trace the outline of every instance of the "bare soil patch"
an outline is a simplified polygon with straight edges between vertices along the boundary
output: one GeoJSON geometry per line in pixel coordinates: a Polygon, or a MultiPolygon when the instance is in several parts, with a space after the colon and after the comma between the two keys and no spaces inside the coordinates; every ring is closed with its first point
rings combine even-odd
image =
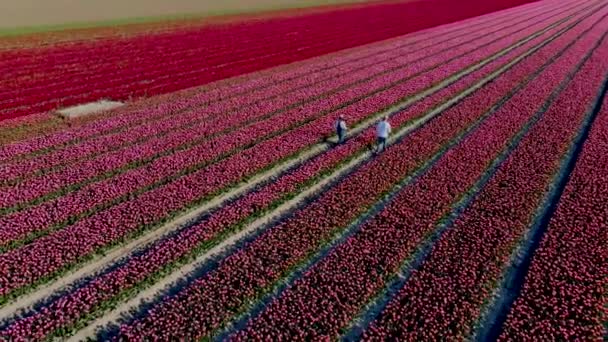
{"type": "Polygon", "coordinates": [[[78,105],[62,109],[57,111],[58,115],[63,117],[69,119],[88,116],[98,113],[115,109],[124,105],[124,103],[116,101],[104,100],[100,100],[100,101],[78,105]]]}
{"type": "Polygon", "coordinates": [[[135,22],[143,20],[148,17],[193,16],[205,17],[278,10],[300,8],[312,6],[333,5],[368,2],[372,2],[373,0],[249,0],[225,0],[221,1],[211,0],[175,0],[171,1],[157,0],[128,0],[84,1],[62,0],[49,1],[43,0],[23,0],[19,1],[5,0],[0,0],[3,9],[0,13],[0,29],[54,25],[64,25],[72,23],[102,22],[107,21],[124,20],[127,24],[130,18],[136,18],[135,22]]]}

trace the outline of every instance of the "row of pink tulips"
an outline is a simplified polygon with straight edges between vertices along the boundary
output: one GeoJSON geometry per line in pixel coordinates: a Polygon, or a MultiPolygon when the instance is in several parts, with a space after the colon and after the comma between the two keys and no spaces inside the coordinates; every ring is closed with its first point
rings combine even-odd
{"type": "MultiPolygon", "coordinates": [[[[264,286],[270,285],[272,279],[276,279],[290,266],[296,265],[311,247],[289,246],[294,237],[306,234],[307,238],[311,233],[298,231],[308,229],[316,231],[330,226],[335,227],[334,217],[342,221],[343,211],[348,214],[353,208],[361,210],[357,200],[352,199],[353,194],[359,194],[360,190],[351,192],[349,200],[324,202],[326,198],[333,199],[335,191],[342,196],[341,187],[356,187],[355,179],[347,179],[310,206],[295,214],[294,218],[268,232],[250,245],[223,260],[218,269],[203,277],[182,293],[160,305],[142,320],[134,324],[132,328],[124,328],[122,332],[131,337],[160,333],[162,337],[174,334],[185,336],[196,336],[209,334],[231,314],[221,307],[222,300],[227,300],[237,312],[242,304],[248,302],[247,298],[260,289],[260,280],[264,286]],[[213,312],[213,316],[197,316],[187,309],[188,303],[197,302],[199,298],[210,298],[199,303],[210,306],[197,312],[204,314],[213,312]],[[275,230],[283,237],[280,243],[273,238],[275,230]],[[220,279],[241,284],[237,289],[220,279]],[[277,256],[276,251],[298,251],[293,254],[282,253],[277,256]],[[310,210],[316,214],[306,216],[310,210]],[[237,263],[241,263],[241,267],[233,268],[237,263]],[[337,213],[331,216],[326,210],[337,213]],[[186,324],[190,319],[193,324],[186,324]],[[178,315],[182,317],[174,321],[178,315]],[[180,321],[185,323],[179,327],[180,321]]],[[[462,109],[468,105],[464,102],[405,139],[402,143],[390,149],[391,157],[386,155],[380,158],[398,158],[401,160],[387,163],[380,159],[356,173],[353,177],[374,168],[387,167],[390,175],[393,167],[397,168],[412,164],[412,158],[417,154],[426,156],[427,148],[433,149],[438,147],[435,143],[443,140],[468,126],[484,112],[483,108],[490,108],[491,101],[474,112],[462,109]]],[[[477,101],[486,101],[487,97],[480,92],[476,97],[477,101]]],[[[303,241],[294,241],[296,245],[303,241]]]]}
{"type": "MultiPolygon", "coordinates": [[[[464,42],[470,42],[474,38],[466,37],[440,44],[432,43],[430,48],[403,56],[392,56],[388,60],[379,58],[371,63],[366,63],[367,68],[356,73],[352,73],[359,68],[359,64],[351,65],[356,68],[349,71],[341,70],[339,72],[347,74],[343,77],[331,77],[324,82],[317,84],[312,88],[303,89],[296,87],[297,92],[290,93],[284,98],[266,102],[254,101],[253,112],[231,114],[229,122],[221,121],[219,126],[219,113],[234,112],[247,104],[228,101],[214,104],[204,109],[200,109],[186,115],[182,112],[177,120],[171,120],[179,123],[175,125],[169,121],[152,123],[143,128],[144,132],[130,131],[102,137],[99,141],[93,141],[45,155],[27,162],[17,161],[5,167],[3,173],[7,180],[20,177],[28,173],[36,171],[42,168],[48,168],[60,163],[81,157],[83,153],[95,153],[97,149],[103,150],[129,143],[135,137],[147,131],[156,132],[160,124],[166,125],[170,128],[181,127],[181,132],[172,132],[170,136],[191,129],[193,124],[198,123],[197,129],[203,130],[207,133],[211,130],[226,129],[261,116],[304,101],[310,101],[318,96],[325,94],[337,88],[341,89],[347,85],[360,80],[365,80],[375,75],[379,76],[390,71],[397,72],[403,69],[403,65],[454,47],[464,42]],[[208,122],[204,126],[199,120],[210,117],[215,118],[215,122],[208,122]],[[384,60],[388,61],[385,63],[380,63],[384,60]]],[[[273,92],[263,91],[259,93],[259,100],[273,96],[273,92]]],[[[499,32],[503,27],[492,27],[493,31],[479,33],[483,35],[488,35],[492,32],[499,32]]],[[[288,91],[291,89],[278,87],[282,91],[288,91]]],[[[43,176],[45,182],[49,178],[48,174],[43,176]]],[[[85,169],[90,170],[90,165],[86,165],[85,169]]],[[[106,165],[105,161],[98,164],[106,165]]],[[[405,51],[398,51],[399,55],[405,51]]],[[[516,24],[510,21],[510,25],[516,24]]],[[[164,127],[163,131],[167,131],[164,127]]],[[[114,153],[122,153],[118,151],[114,153]]],[[[89,162],[97,162],[93,160],[89,162]]]]}
{"type": "MultiPolygon", "coordinates": [[[[370,113],[389,106],[404,95],[412,94],[464,67],[457,63],[448,65],[439,72],[433,72],[423,79],[428,83],[407,82],[378,94],[359,101],[356,105],[343,108],[332,115],[327,116],[248,149],[223,161],[188,175],[89,217],[50,235],[36,240],[30,244],[4,254],[0,256],[0,269],[6,269],[2,290],[6,294],[12,290],[35,282],[83,258],[99,248],[119,241],[126,236],[167,217],[168,215],[202,199],[233,183],[266,167],[276,161],[286,157],[318,140],[320,132],[331,126],[338,115],[343,114],[356,121],[366,117],[370,113]],[[18,274],[8,272],[12,264],[19,264],[20,269],[29,270],[18,274]]],[[[152,170],[147,168],[138,174],[130,173],[134,182],[146,178],[140,173],[152,170]]],[[[170,171],[180,166],[184,163],[179,163],[169,166],[170,171]]],[[[123,187],[110,187],[112,193],[123,187]]],[[[160,173],[155,171],[150,174],[156,176],[160,173]]],[[[482,49],[475,54],[483,54],[482,49]]]]}
{"type": "Polygon", "coordinates": [[[515,303],[504,326],[501,340],[519,340],[527,338],[542,340],[577,340],[600,341],[605,337],[606,301],[605,290],[607,286],[608,262],[608,229],[606,229],[606,219],[608,211],[608,193],[605,188],[608,183],[608,138],[608,97],[605,97],[600,111],[559,202],[557,210],[551,220],[540,247],[535,255],[524,284],[522,293],[515,303]]]}
{"type": "MultiPolygon", "coordinates": [[[[523,139],[519,147],[505,162],[472,203],[456,221],[454,225],[438,240],[428,258],[373,325],[366,336],[368,340],[391,338],[412,339],[440,339],[463,338],[472,334],[486,302],[491,299],[495,284],[499,281],[502,271],[509,265],[514,249],[525,234],[559,171],[564,157],[569,150],[572,142],[586,117],[608,68],[608,41],[604,39],[606,19],[602,17],[596,26],[553,65],[552,72],[544,85],[531,94],[538,100],[536,106],[540,105],[543,99],[561,80],[568,70],[592,49],[599,40],[603,41],[538,122],[523,139]]],[[[597,13],[605,16],[607,12],[605,8],[597,13]]]]}
{"type": "Polygon", "coordinates": [[[189,255],[202,246],[212,243],[214,239],[235,229],[249,218],[271,208],[274,203],[290,196],[302,186],[321,174],[329,171],[348,159],[370,141],[369,136],[351,139],[347,144],[334,149],[286,174],[278,179],[222,208],[207,218],[171,238],[163,240],[149,248],[143,253],[130,258],[124,266],[96,278],[90,283],[59,299],[27,319],[20,320],[6,329],[0,335],[41,339],[60,328],[74,324],[85,315],[96,310],[101,303],[113,299],[122,292],[138,286],[146,278],[189,255]]]}

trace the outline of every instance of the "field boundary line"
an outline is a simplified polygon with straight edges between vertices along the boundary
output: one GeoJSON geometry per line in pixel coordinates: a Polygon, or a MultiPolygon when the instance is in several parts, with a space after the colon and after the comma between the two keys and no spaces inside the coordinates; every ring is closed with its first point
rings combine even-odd
{"type": "MultiPolygon", "coordinates": [[[[15,298],[0,308],[0,321],[3,321],[17,313],[27,309],[43,299],[80,279],[91,275],[119,260],[124,256],[169,234],[188,225],[199,217],[235,198],[250,191],[260,184],[271,180],[276,175],[307,161],[329,149],[331,144],[335,143],[335,138],[331,138],[329,143],[320,143],[298,157],[287,161],[254,177],[248,181],[200,206],[188,210],[182,215],[171,221],[124,245],[117,246],[106,253],[86,263],[66,276],[55,280],[39,287],[32,292],[15,298]]],[[[463,70],[440,83],[381,112],[372,115],[351,131],[351,136],[358,134],[370,127],[380,118],[402,110],[414,103],[455,82],[459,79],[522,45],[572,17],[569,16],[491,56],[479,63],[463,70]]],[[[409,130],[421,125],[481,87],[499,75],[497,71],[488,76],[456,97],[438,107],[430,113],[413,121],[409,126],[409,130]]],[[[498,70],[502,73],[526,57],[523,55],[498,70]]],[[[208,251],[206,255],[227,245],[223,243],[208,251]]],[[[345,169],[355,163],[357,158],[334,172],[345,169]]],[[[562,29],[550,40],[554,39],[566,29],[562,29]]],[[[289,203],[295,203],[293,198],[289,203]]],[[[268,214],[275,213],[278,209],[268,214]]]]}

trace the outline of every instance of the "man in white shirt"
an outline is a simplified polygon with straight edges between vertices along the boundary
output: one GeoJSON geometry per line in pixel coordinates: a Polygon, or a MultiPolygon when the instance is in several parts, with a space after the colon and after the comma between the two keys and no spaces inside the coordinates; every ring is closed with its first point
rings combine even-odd
{"type": "Polygon", "coordinates": [[[336,122],[335,125],[336,132],[338,137],[338,144],[342,144],[345,138],[347,131],[347,127],[343,116],[340,116],[336,122]]]}
{"type": "Polygon", "coordinates": [[[376,127],[377,144],[376,153],[379,153],[385,149],[388,137],[391,132],[391,126],[389,122],[388,121],[388,116],[385,116],[382,121],[379,122],[376,127]]]}

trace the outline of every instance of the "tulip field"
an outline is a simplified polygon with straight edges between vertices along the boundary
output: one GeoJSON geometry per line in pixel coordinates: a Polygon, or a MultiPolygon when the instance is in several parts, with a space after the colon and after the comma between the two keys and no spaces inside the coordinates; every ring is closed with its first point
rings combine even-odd
{"type": "Polygon", "coordinates": [[[192,23],[163,27],[145,26],[115,31],[49,35],[46,45],[31,37],[0,39],[0,134],[0,212],[0,341],[68,340],[147,341],[191,340],[270,341],[444,341],[604,341],[608,334],[608,0],[477,1],[416,0],[379,2],[274,19],[196,27],[192,23]],[[57,119],[53,109],[103,98],[129,100],[124,106],[84,119],[57,119]],[[386,150],[375,154],[375,125],[386,116],[393,127],[386,150]],[[341,115],[349,126],[346,140],[338,145],[333,126],[341,115]],[[87,81],[65,83],[64,75],[87,81]]]}
{"type": "Polygon", "coordinates": [[[417,30],[482,14],[529,2],[531,0],[468,0],[468,6],[462,7],[448,0],[403,1],[382,1],[366,6],[340,7],[334,11],[324,11],[296,16],[278,17],[262,21],[231,22],[211,26],[171,24],[167,25],[150,24],[149,30],[157,33],[150,35],[132,35],[132,31],[138,32],[146,29],[137,26],[104,34],[92,32],[96,39],[88,40],[79,32],[74,32],[75,40],[60,33],[56,44],[36,44],[36,39],[9,39],[0,43],[0,120],[41,112],[59,107],[87,102],[100,98],[125,99],[160,94],[203,84],[213,81],[396,36],[417,30]],[[433,12],[433,16],[418,17],[419,12],[433,12]],[[6,49],[16,45],[25,45],[25,49],[6,49]]]}

